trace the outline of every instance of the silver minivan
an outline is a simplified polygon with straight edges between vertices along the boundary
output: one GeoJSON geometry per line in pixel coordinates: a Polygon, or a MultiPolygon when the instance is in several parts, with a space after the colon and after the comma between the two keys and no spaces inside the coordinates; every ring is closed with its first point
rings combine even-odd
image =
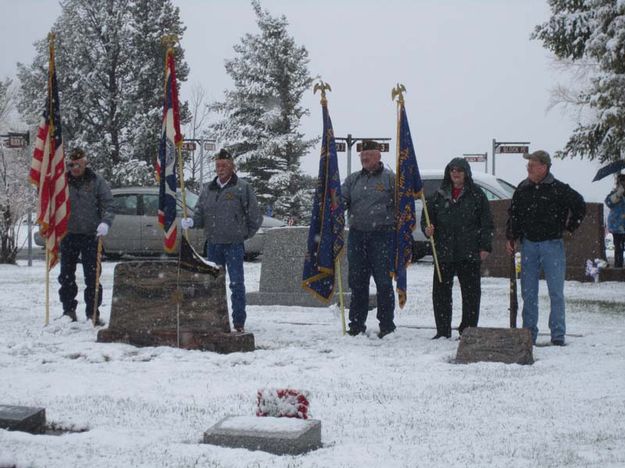
{"type": "MultiPolygon", "coordinates": [[[[115,219],[108,235],[103,238],[103,247],[105,256],[112,259],[118,258],[125,254],[132,255],[163,255],[163,231],[158,222],[159,187],[152,187],[129,187],[112,189],[115,219]]],[[[287,225],[281,220],[264,215],[262,226],[254,237],[245,241],[245,258],[250,261],[262,253],[264,243],[264,232],[271,227],[279,227],[287,225]]],[[[202,229],[189,229],[189,241],[199,253],[204,254],[204,234],[202,229]]],[[[193,192],[186,190],[187,215],[191,216],[199,197],[193,192]]],[[[181,193],[177,191],[177,223],[183,216],[181,193]]],[[[37,245],[44,246],[43,239],[36,232],[34,238],[37,245]]],[[[179,224],[178,233],[183,232],[179,224]]],[[[179,240],[175,248],[177,253],[179,240]]]]}
{"type": "MultiPolygon", "coordinates": [[[[489,200],[511,199],[516,187],[504,180],[485,173],[472,171],[472,177],[474,184],[481,188],[489,200]]],[[[413,247],[413,261],[416,261],[427,255],[431,255],[431,244],[422,232],[420,227],[422,208],[422,204],[421,200],[417,200],[416,205],[416,227],[413,233],[414,242],[413,247]]],[[[423,183],[425,198],[432,196],[440,187],[444,176],[444,170],[424,170],[420,172],[423,183]]]]}

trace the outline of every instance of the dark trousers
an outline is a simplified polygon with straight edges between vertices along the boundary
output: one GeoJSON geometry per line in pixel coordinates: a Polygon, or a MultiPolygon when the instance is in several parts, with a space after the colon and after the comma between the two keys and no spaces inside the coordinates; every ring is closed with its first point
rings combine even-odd
{"type": "Polygon", "coordinates": [[[449,337],[451,336],[452,309],[452,289],[454,276],[457,275],[460,284],[462,297],[462,319],[458,329],[461,334],[466,327],[476,327],[478,323],[481,294],[481,275],[479,262],[461,262],[457,263],[439,263],[442,280],[440,283],[435,268],[434,273],[432,296],[435,320],[438,334],[449,337]]]}
{"type": "MultiPolygon", "coordinates": [[[[76,298],[78,290],[75,273],[79,257],[82,263],[85,285],[84,298],[86,307],[85,309],[87,318],[92,318],[95,296],[96,266],[98,241],[96,235],[76,234],[67,234],[60,243],[60,273],[58,279],[60,284],[59,295],[65,313],[76,310],[77,304],[76,298]]],[[[98,300],[98,307],[102,302],[102,286],[98,284],[99,289],[98,300]]]]}
{"type": "Polygon", "coordinates": [[[394,303],[395,299],[390,271],[392,256],[393,231],[359,231],[353,228],[349,230],[348,245],[348,260],[349,266],[348,281],[351,292],[351,299],[349,311],[350,329],[361,331],[365,331],[368,311],[370,277],[373,276],[377,290],[377,317],[379,321],[381,331],[391,331],[395,329],[394,320],[394,303]]]}
{"type": "Polygon", "coordinates": [[[623,258],[625,243],[625,233],[612,233],[613,237],[613,242],[615,251],[614,254],[614,268],[623,268],[623,258]]]}

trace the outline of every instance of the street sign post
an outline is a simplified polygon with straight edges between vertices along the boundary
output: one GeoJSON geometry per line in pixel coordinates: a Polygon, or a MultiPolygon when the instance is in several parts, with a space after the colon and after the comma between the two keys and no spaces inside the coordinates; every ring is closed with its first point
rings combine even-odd
{"type": "Polygon", "coordinates": [[[496,154],[526,154],[529,152],[529,148],[530,142],[499,142],[494,139],[492,141],[492,174],[495,175],[495,164],[496,154]]]}
{"type": "Polygon", "coordinates": [[[504,146],[499,146],[496,148],[496,152],[499,153],[525,154],[529,152],[529,147],[527,146],[511,146],[508,145],[504,146]]]}
{"type": "Polygon", "coordinates": [[[183,141],[181,149],[184,151],[195,151],[197,146],[195,142],[191,141],[183,141]]]}
{"type": "Polygon", "coordinates": [[[465,153],[461,156],[468,162],[483,162],[484,164],[484,173],[485,171],[488,175],[488,153],[465,153]]]}
{"type": "Polygon", "coordinates": [[[0,135],[0,138],[5,138],[4,142],[4,146],[11,149],[19,149],[24,148],[28,146],[30,141],[29,132],[20,133],[16,132],[10,132],[5,135],[0,135]]]}
{"type": "MultiPolygon", "coordinates": [[[[379,151],[382,152],[389,152],[389,143],[378,143],[379,151]]],[[[357,143],[356,148],[357,152],[361,152],[362,150],[362,143],[357,143]]]]}

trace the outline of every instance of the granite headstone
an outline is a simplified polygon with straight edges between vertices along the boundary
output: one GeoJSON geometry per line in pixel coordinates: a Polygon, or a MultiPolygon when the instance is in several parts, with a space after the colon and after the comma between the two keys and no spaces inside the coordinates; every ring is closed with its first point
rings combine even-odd
{"type": "MultiPolygon", "coordinates": [[[[302,288],[302,280],[304,261],[307,249],[308,227],[287,227],[270,229],[265,234],[265,242],[263,250],[259,291],[246,293],[246,301],[248,305],[275,305],[313,307],[323,307],[324,305],[321,301],[302,288]]],[[[344,303],[348,309],[351,295],[349,291],[347,279],[348,273],[348,267],[346,257],[347,245],[346,243],[340,265],[344,303]]],[[[376,296],[370,296],[368,308],[372,309],[376,307],[376,296]]],[[[331,303],[337,303],[339,297],[338,286],[335,282],[335,293],[331,303]]]]}
{"type": "Polygon", "coordinates": [[[483,361],[524,364],[533,364],[533,345],[530,330],[522,328],[493,328],[471,327],[464,330],[461,336],[456,357],[456,363],[470,363],[483,361]]]}
{"type": "Polygon", "coordinates": [[[254,336],[250,333],[231,333],[229,321],[225,287],[225,275],[222,269],[215,275],[194,272],[179,268],[177,260],[156,260],[120,262],[115,268],[112,305],[109,327],[98,332],[98,342],[123,342],[141,346],[177,346],[187,349],[207,350],[222,353],[254,350],[254,336]]]}

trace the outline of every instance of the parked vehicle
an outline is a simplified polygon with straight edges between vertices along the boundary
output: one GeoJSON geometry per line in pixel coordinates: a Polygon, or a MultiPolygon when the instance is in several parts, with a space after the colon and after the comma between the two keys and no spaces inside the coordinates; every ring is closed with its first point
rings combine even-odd
{"type": "MultiPolygon", "coordinates": [[[[158,187],[128,187],[112,189],[115,217],[114,222],[107,236],[103,237],[103,247],[105,256],[112,259],[120,258],[124,254],[132,255],[151,256],[163,254],[163,243],[164,233],[158,222],[158,187]]],[[[262,226],[254,237],[245,241],[245,258],[249,260],[254,259],[262,253],[264,242],[264,234],[267,229],[287,225],[282,220],[264,216],[262,226]]],[[[189,229],[189,241],[199,253],[205,254],[203,229],[189,229]]],[[[188,210],[190,216],[198,200],[197,194],[186,190],[186,202],[188,210]]],[[[177,219],[178,224],[183,215],[182,210],[181,193],[177,192],[177,199],[178,210],[177,219]]],[[[35,235],[35,243],[41,246],[45,245],[38,231],[35,235]]],[[[179,238],[175,249],[178,250],[179,238]]],[[[179,233],[183,231],[179,225],[179,233]]]]}
{"type": "MultiPolygon", "coordinates": [[[[472,172],[472,176],[474,183],[482,189],[489,200],[511,199],[516,187],[504,180],[491,175],[479,172],[472,172]]],[[[417,200],[416,205],[416,228],[413,234],[414,241],[413,246],[413,261],[417,261],[427,255],[431,255],[431,245],[429,241],[422,232],[420,228],[421,215],[422,211],[422,204],[421,200],[417,200]]],[[[444,176],[444,170],[425,170],[420,172],[423,182],[424,191],[426,198],[434,194],[439,188],[444,176]]]]}

